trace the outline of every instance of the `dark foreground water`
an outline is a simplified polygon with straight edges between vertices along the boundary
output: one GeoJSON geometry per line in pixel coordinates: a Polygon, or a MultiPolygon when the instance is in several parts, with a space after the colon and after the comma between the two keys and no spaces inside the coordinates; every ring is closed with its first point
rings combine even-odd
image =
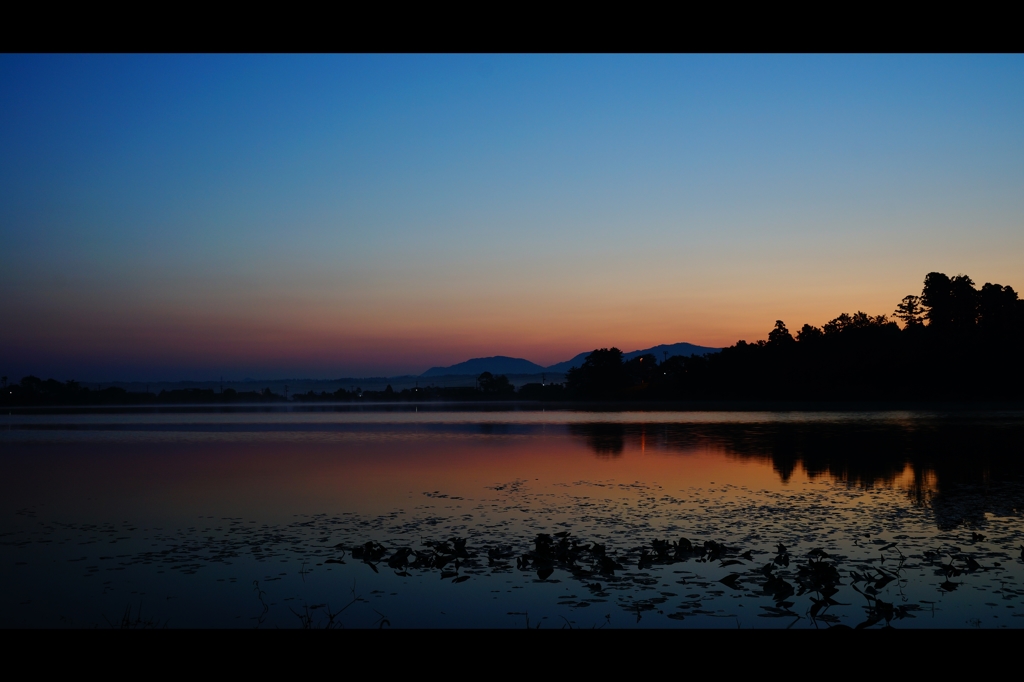
{"type": "Polygon", "coordinates": [[[0,419],[0,627],[607,627],[820,628],[833,627],[1023,627],[1024,591],[1024,413],[804,413],[448,411],[418,407],[376,411],[339,406],[308,409],[14,412],[0,419]]]}

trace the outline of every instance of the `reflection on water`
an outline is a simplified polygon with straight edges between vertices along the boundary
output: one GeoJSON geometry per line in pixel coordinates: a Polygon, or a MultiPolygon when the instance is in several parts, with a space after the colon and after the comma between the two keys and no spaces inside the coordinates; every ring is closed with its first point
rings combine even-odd
{"type": "Polygon", "coordinates": [[[921,417],[915,418],[880,418],[868,421],[760,421],[745,423],[570,423],[567,429],[600,456],[620,456],[627,448],[685,453],[701,449],[715,449],[731,457],[769,461],[783,482],[789,481],[799,466],[811,478],[825,477],[860,486],[882,485],[906,489],[917,502],[929,504],[934,510],[939,528],[952,528],[963,523],[984,524],[986,512],[1005,517],[1024,507],[1024,499],[1014,494],[1024,480],[1024,421],[1006,415],[921,417]]]}
{"type": "Polygon", "coordinates": [[[940,414],[477,412],[330,410],[180,410],[7,414],[0,440],[0,580],[0,626],[92,625],[431,627],[640,627],[1021,626],[1024,570],[1024,463],[1020,455],[1024,415],[1013,413],[940,414]]]}

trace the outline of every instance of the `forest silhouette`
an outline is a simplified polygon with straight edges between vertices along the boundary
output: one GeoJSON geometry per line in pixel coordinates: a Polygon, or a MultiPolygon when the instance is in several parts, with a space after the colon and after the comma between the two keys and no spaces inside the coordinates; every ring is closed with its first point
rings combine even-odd
{"type": "Polygon", "coordinates": [[[715,354],[670,358],[659,364],[656,357],[648,354],[623,363],[621,351],[615,348],[595,350],[582,365],[567,372],[566,391],[573,398],[595,400],[681,400],[812,401],[942,400],[946,401],[1013,400],[1022,397],[1024,320],[1024,303],[1011,287],[988,283],[977,289],[969,276],[928,273],[920,296],[908,295],[899,302],[892,316],[843,313],[819,328],[805,323],[794,336],[780,319],[765,339],[752,343],[741,341],[715,354]]]}
{"type": "Polygon", "coordinates": [[[106,405],[265,402],[408,402],[435,401],[677,401],[750,402],[947,401],[959,402],[1020,400],[1024,395],[1024,303],[1012,287],[989,283],[978,288],[967,275],[948,276],[934,271],[926,276],[921,294],[904,296],[891,315],[841,314],[819,328],[805,323],[794,335],[780,319],[764,340],[749,343],[744,340],[712,354],[658,358],[651,353],[625,361],[619,348],[594,349],[580,366],[567,370],[565,384],[530,383],[515,389],[506,376],[484,372],[471,387],[426,386],[395,391],[389,386],[382,391],[344,390],[283,396],[268,390],[245,392],[186,389],[153,393],[131,392],[115,387],[92,391],[73,381],[42,380],[31,375],[10,386],[4,376],[0,405],[106,405]]]}

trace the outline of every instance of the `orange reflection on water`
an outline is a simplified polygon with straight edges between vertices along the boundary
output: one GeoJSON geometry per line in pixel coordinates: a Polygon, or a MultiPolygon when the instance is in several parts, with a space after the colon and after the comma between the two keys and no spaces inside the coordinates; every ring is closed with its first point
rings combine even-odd
{"type": "MultiPolygon", "coordinates": [[[[738,456],[711,442],[684,449],[653,447],[644,439],[628,442],[614,455],[598,453],[585,441],[560,431],[542,435],[354,433],[206,434],[186,440],[144,444],[103,441],[9,447],[6,454],[8,474],[0,484],[7,506],[17,509],[39,503],[82,519],[83,514],[108,519],[112,513],[168,517],[197,514],[267,519],[300,514],[337,513],[381,514],[412,508],[425,501],[424,492],[474,499],[489,496],[493,487],[519,480],[533,492],[589,482],[641,483],[659,487],[667,494],[713,485],[752,490],[786,490],[811,479],[799,465],[783,480],[769,458],[738,456]]],[[[636,494],[626,491],[616,496],[627,499],[636,494]]]]}

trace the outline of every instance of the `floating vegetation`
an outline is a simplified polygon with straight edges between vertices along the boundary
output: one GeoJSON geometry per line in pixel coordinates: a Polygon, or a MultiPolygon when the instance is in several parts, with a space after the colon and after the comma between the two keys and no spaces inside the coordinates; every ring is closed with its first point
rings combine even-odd
{"type": "MultiPolygon", "coordinates": [[[[444,585],[459,586],[454,593],[436,593],[443,603],[483,610],[488,593],[497,613],[532,617],[531,627],[689,626],[858,628],[979,624],[978,609],[990,612],[990,625],[1024,626],[1022,527],[1019,518],[990,517],[984,530],[963,525],[948,531],[936,528],[926,505],[913,505],[890,489],[854,488],[824,481],[805,485],[789,493],[744,491],[733,486],[695,488],[670,495],[651,484],[582,481],[559,488],[559,494],[518,481],[494,486],[479,500],[433,496],[428,503],[372,517],[356,514],[298,516],[288,524],[257,523],[240,518],[200,518],[181,528],[144,527],[131,523],[82,524],[49,522],[36,513],[19,513],[24,526],[1,539],[4,554],[28,558],[25,568],[35,565],[32,549],[58,555],[87,583],[118,574],[154,577],[155,572],[253,587],[248,603],[256,605],[237,626],[338,627],[403,627],[411,617],[398,593],[431,595],[444,585]],[[352,581],[378,587],[367,596],[358,595],[352,581]]],[[[167,620],[141,619],[141,605],[120,618],[119,627],[152,627],[167,620]]],[[[103,593],[118,590],[114,578],[101,582],[103,593]]]]}
{"type": "MultiPolygon", "coordinates": [[[[676,477],[673,482],[642,480],[608,464],[608,477],[546,480],[523,470],[445,490],[434,481],[390,497],[302,504],[325,513],[266,516],[257,520],[238,513],[184,517],[160,508],[149,517],[97,515],[103,522],[83,522],[57,505],[13,504],[0,529],[0,568],[6,584],[0,626],[149,627],[570,627],[741,627],[745,628],[1024,627],[1024,482],[946,484],[935,494],[891,484],[868,485],[849,478],[793,476],[773,489],[676,477]]],[[[722,456],[716,465],[755,466],[722,456]]]]}

